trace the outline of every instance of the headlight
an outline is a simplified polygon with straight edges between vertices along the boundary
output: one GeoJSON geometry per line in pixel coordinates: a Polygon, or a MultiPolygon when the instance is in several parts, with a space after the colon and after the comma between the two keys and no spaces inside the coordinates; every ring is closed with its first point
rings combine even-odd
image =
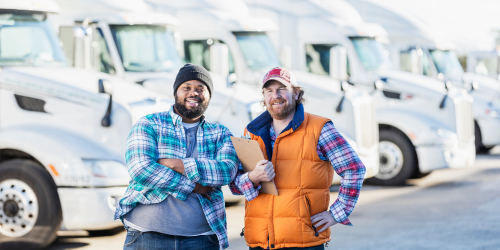
{"type": "Polygon", "coordinates": [[[447,129],[443,128],[437,128],[433,127],[428,130],[420,135],[417,136],[420,145],[452,145],[457,143],[458,142],[458,138],[456,133],[447,129]]]}
{"type": "Polygon", "coordinates": [[[250,121],[254,120],[256,118],[265,111],[264,107],[262,107],[260,102],[254,102],[249,104],[248,103],[247,108],[248,112],[250,121]]]}
{"type": "Polygon", "coordinates": [[[130,178],[127,169],[124,165],[120,163],[115,161],[101,160],[82,160],[94,177],[107,178],[130,178]]]}

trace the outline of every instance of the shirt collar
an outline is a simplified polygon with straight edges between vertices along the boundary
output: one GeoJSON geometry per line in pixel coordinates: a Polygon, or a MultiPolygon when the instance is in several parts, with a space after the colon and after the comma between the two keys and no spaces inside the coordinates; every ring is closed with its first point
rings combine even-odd
{"type": "MultiPolygon", "coordinates": [[[[247,130],[252,133],[255,134],[261,129],[265,127],[267,127],[267,125],[271,124],[272,120],[272,118],[268,111],[266,111],[260,115],[250,123],[247,126],[247,130]]],[[[291,127],[293,131],[294,131],[299,128],[302,123],[304,119],[304,108],[302,104],[300,103],[297,107],[296,111],[293,118],[290,122],[288,126],[283,130],[283,132],[289,130],[291,127]]]]}
{"type": "MultiPolygon", "coordinates": [[[[179,115],[175,113],[174,109],[174,105],[172,105],[168,112],[168,114],[172,119],[173,124],[176,125],[182,125],[182,117],[179,115]]],[[[200,120],[199,126],[203,126],[205,122],[205,116],[203,115],[200,120]]]]}

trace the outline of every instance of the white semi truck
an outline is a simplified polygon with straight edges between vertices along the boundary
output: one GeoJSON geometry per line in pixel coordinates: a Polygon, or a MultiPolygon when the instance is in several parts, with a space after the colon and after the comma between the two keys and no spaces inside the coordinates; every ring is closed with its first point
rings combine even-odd
{"type": "MultiPolygon", "coordinates": [[[[214,67],[209,51],[211,47],[218,44],[225,44],[228,48],[230,61],[229,65],[230,73],[235,74],[245,87],[262,98],[260,83],[266,72],[272,68],[281,65],[280,60],[274,46],[269,37],[275,35],[278,30],[276,22],[266,17],[258,17],[250,15],[248,8],[243,1],[203,1],[146,0],[152,5],[152,9],[175,15],[180,21],[179,31],[184,41],[184,54],[187,61],[203,65],[208,68],[214,67]]],[[[327,77],[314,75],[300,70],[293,70],[299,85],[305,89],[305,107],[306,111],[325,116],[331,119],[335,125],[357,152],[367,169],[366,178],[374,176],[378,173],[378,131],[375,119],[375,112],[372,98],[367,92],[352,86],[341,87],[340,81],[327,77]]],[[[252,119],[263,111],[258,101],[250,106],[252,114],[252,119]]],[[[340,182],[340,177],[336,175],[333,182],[340,182]]],[[[242,99],[247,92],[235,96],[242,99]]],[[[283,57],[284,61],[290,61],[283,57]]],[[[283,63],[288,67],[287,62],[283,63]]]]}
{"type": "Polygon", "coordinates": [[[472,73],[484,76],[487,76],[496,80],[500,81],[500,53],[497,49],[492,51],[472,51],[467,53],[466,66],[466,71],[472,73]]]}
{"type": "Polygon", "coordinates": [[[58,230],[99,230],[112,229],[121,225],[120,221],[113,221],[116,203],[123,195],[130,179],[124,160],[125,142],[134,122],[140,117],[149,113],[167,110],[172,103],[169,99],[162,99],[155,93],[149,92],[137,85],[119,80],[106,74],[73,68],[68,65],[58,38],[47,18],[48,14],[59,12],[57,3],[46,0],[4,1],[0,3],[0,217],[0,249],[37,249],[47,247],[55,238],[58,230]]]}
{"type": "MultiPolygon", "coordinates": [[[[54,19],[60,31],[60,36],[72,64],[76,67],[86,68],[116,76],[168,96],[173,99],[173,85],[177,72],[183,64],[181,56],[183,52],[183,44],[177,28],[180,22],[174,17],[168,14],[148,12],[143,0],[131,1],[124,7],[120,1],[106,1],[98,0],[92,1],[60,0],[59,3],[64,13],[54,19]],[[91,31],[82,34],[82,38],[90,45],[73,48],[73,28],[82,27],[91,31]]],[[[214,89],[211,99],[210,105],[205,114],[208,119],[226,125],[235,136],[242,135],[243,129],[251,120],[251,105],[259,102],[262,95],[237,82],[233,75],[228,76],[229,70],[227,48],[223,45],[212,47],[209,52],[218,67],[208,68],[212,74],[214,89]]]]}
{"type": "Polygon", "coordinates": [[[474,139],[471,96],[455,87],[446,85],[439,81],[393,69],[390,61],[379,40],[387,34],[380,25],[364,22],[357,11],[344,1],[293,1],[279,0],[273,1],[247,0],[253,14],[271,18],[280,24],[279,35],[275,41],[281,48],[290,47],[292,52],[293,68],[307,71],[319,75],[339,75],[336,65],[340,65],[338,57],[343,58],[342,53],[331,53],[338,47],[345,49],[348,61],[347,70],[349,84],[372,91],[376,107],[376,114],[380,136],[380,167],[379,174],[369,181],[376,184],[391,185],[402,184],[408,178],[425,175],[433,170],[443,168],[460,168],[473,166],[475,159],[474,139]],[[375,92],[375,88],[384,90],[375,92]]]}
{"type": "Polygon", "coordinates": [[[473,109],[475,144],[477,152],[486,151],[500,144],[500,119],[498,115],[500,111],[500,84],[497,80],[471,73],[464,73],[457,56],[454,51],[454,44],[439,39],[432,30],[412,13],[371,1],[357,0],[348,0],[351,5],[358,10],[364,20],[378,23],[384,27],[390,42],[386,45],[396,69],[407,71],[437,79],[445,83],[449,82],[459,88],[467,90],[474,99],[473,109]]]}

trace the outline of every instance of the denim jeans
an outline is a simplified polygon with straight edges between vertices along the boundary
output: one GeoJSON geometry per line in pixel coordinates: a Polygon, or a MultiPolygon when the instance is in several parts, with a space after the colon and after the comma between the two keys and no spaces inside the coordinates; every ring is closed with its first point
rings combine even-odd
{"type": "MultiPolygon", "coordinates": [[[[290,248],[285,248],[288,250],[324,250],[325,248],[323,244],[321,244],[321,245],[309,247],[301,248],[294,248],[296,247],[290,248]]],[[[264,250],[264,248],[256,247],[258,248],[251,248],[251,247],[248,249],[253,250],[264,250]]],[[[268,247],[267,249],[269,249],[268,247]]]]}
{"type": "Polygon", "coordinates": [[[220,248],[216,234],[208,235],[194,236],[190,237],[169,235],[151,232],[142,232],[134,230],[128,230],[124,245],[124,250],[152,250],[156,249],[175,250],[190,250],[194,249],[205,250],[219,250],[220,248]]]}

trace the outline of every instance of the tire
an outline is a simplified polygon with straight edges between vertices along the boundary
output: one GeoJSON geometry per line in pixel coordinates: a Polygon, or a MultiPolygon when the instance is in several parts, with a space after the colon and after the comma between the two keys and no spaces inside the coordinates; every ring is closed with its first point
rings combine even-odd
{"type": "Polygon", "coordinates": [[[412,143],[405,135],[398,131],[390,130],[382,130],[379,135],[380,141],[379,152],[380,162],[379,173],[375,176],[366,180],[366,183],[376,185],[393,186],[404,185],[406,180],[412,177],[417,171],[417,158],[415,149],[412,143]]]}
{"type": "Polygon", "coordinates": [[[482,142],[482,135],[479,127],[476,121],[474,124],[475,143],[476,154],[488,154],[488,152],[495,146],[484,146],[482,142]]]}
{"type": "Polygon", "coordinates": [[[57,188],[50,174],[40,165],[30,160],[18,159],[2,162],[0,166],[0,224],[0,249],[39,249],[44,248],[50,244],[55,240],[62,221],[62,212],[59,197],[57,192],[57,188]]]}
{"type": "Polygon", "coordinates": [[[477,122],[474,122],[474,126],[475,144],[475,149],[477,153],[481,153],[481,150],[483,146],[482,141],[482,136],[478,125],[477,122]]]}
{"type": "Polygon", "coordinates": [[[242,202],[239,200],[237,201],[225,201],[225,207],[229,207],[238,205],[238,204],[242,202]]]}

